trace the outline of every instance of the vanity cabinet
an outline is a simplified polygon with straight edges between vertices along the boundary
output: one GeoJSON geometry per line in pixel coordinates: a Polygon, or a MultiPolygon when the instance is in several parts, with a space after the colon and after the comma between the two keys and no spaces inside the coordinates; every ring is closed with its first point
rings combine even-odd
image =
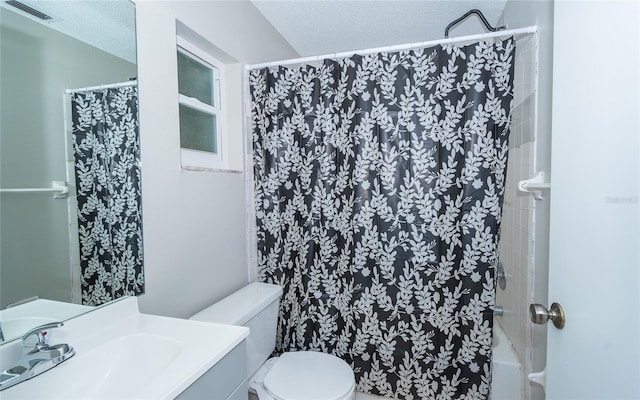
{"type": "Polygon", "coordinates": [[[235,347],[184,391],[178,395],[177,399],[184,400],[192,399],[196,400],[209,399],[220,400],[224,399],[231,400],[248,399],[248,386],[246,372],[246,346],[244,340],[235,347]]]}

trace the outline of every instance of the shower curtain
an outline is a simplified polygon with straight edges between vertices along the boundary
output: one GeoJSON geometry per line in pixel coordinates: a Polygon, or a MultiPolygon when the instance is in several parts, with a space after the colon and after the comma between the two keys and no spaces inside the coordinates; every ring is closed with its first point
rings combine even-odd
{"type": "Polygon", "coordinates": [[[88,92],[75,93],[71,95],[73,148],[77,195],[80,251],[82,302],[87,305],[98,305],[126,295],[136,295],[144,292],[141,204],[140,158],[138,124],[137,87],[122,87],[88,92]]]}
{"type": "Polygon", "coordinates": [[[492,310],[495,296],[494,278],[505,176],[513,90],[514,38],[495,43],[481,42],[465,46],[451,45],[359,56],[293,68],[275,67],[250,71],[251,107],[259,279],[284,287],[279,319],[277,351],[313,350],[331,353],[346,360],[353,367],[359,391],[403,399],[483,399],[488,397],[491,377],[492,310]]]}

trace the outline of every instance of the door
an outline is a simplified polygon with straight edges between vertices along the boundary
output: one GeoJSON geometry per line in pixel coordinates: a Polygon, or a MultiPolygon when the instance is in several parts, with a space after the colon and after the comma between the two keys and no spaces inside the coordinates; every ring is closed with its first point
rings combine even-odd
{"type": "Polygon", "coordinates": [[[566,326],[561,330],[548,323],[547,368],[547,399],[640,399],[640,308],[639,161],[640,112],[639,107],[639,41],[640,9],[638,1],[614,2],[555,1],[554,14],[554,42],[551,219],[549,281],[549,304],[559,302],[566,312],[566,326]]]}

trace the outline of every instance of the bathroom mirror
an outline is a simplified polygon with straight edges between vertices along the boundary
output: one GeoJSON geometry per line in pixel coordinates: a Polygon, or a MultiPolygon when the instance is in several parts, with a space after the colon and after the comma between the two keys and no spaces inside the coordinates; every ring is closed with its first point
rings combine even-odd
{"type": "Polygon", "coordinates": [[[20,336],[28,327],[54,319],[67,319],[124,295],[141,293],[143,289],[140,178],[139,161],[128,153],[132,147],[138,147],[136,64],[135,5],[128,0],[56,1],[45,2],[32,0],[4,1],[0,2],[0,86],[0,325],[5,341],[20,336]],[[119,258],[127,258],[127,268],[117,268],[114,247],[127,239],[119,258]],[[125,183],[112,181],[110,177],[119,174],[138,191],[133,195],[123,195],[125,183]],[[111,131],[135,132],[136,138],[110,139],[111,131]],[[126,176],[122,172],[123,166],[113,155],[128,159],[131,167],[126,176]],[[104,107],[119,107],[127,111],[115,111],[104,107]]]}

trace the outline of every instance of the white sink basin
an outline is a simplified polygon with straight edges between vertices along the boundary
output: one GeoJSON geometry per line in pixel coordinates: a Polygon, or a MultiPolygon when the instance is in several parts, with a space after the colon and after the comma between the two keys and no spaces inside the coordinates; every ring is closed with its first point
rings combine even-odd
{"type": "Polygon", "coordinates": [[[62,390],[62,397],[69,398],[128,398],[146,385],[168,367],[181,351],[181,345],[175,341],[158,336],[140,333],[128,335],[123,337],[114,339],[97,347],[84,355],[80,355],[75,359],[74,368],[84,371],[82,382],[72,386],[69,390],[62,390]]]}
{"type": "MultiPolygon", "coordinates": [[[[0,396],[3,400],[14,399],[173,399],[188,387],[245,338],[248,334],[247,328],[148,315],[139,313],[136,298],[128,298],[103,308],[68,321],[63,327],[54,329],[52,343],[66,343],[75,348],[76,355],[55,367],[31,379],[2,391],[0,396]]],[[[4,369],[11,352],[4,353],[4,348],[13,345],[21,345],[19,340],[0,347],[0,360],[4,369]]]]}

